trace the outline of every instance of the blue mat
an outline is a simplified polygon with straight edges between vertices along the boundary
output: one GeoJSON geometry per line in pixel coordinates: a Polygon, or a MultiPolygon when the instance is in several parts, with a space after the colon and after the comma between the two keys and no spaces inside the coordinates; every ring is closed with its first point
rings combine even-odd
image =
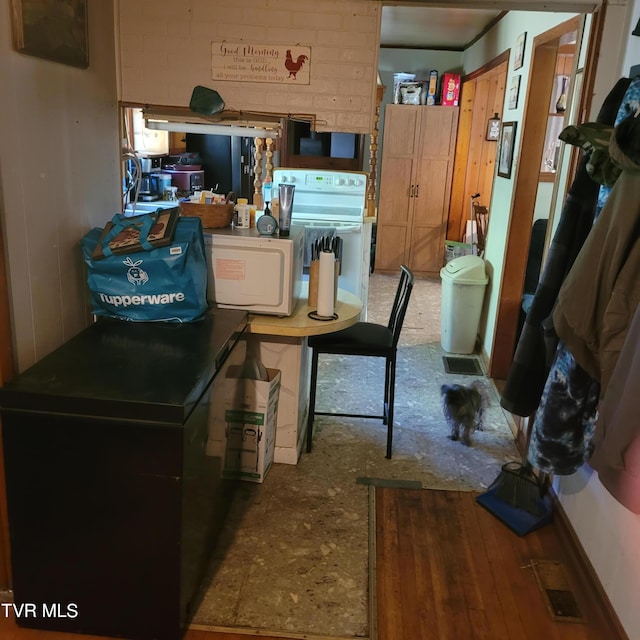
{"type": "Polygon", "coordinates": [[[486,509],[518,535],[523,536],[552,522],[552,505],[550,496],[545,496],[539,499],[539,514],[535,515],[527,511],[514,506],[502,500],[496,496],[497,488],[491,488],[476,498],[476,502],[486,509]]]}

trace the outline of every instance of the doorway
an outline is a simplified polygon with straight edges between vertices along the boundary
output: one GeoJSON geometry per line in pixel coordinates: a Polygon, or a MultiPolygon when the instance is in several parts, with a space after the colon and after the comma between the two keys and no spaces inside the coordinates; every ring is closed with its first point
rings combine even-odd
{"type": "Polygon", "coordinates": [[[487,135],[487,121],[493,117],[502,118],[509,57],[508,50],[486,65],[463,78],[460,103],[460,114],[454,164],[452,186],[447,228],[447,240],[463,241],[466,223],[470,215],[470,199],[473,194],[481,194],[478,202],[486,205],[490,204],[494,177],[497,140],[487,135]]]}
{"type": "Polygon", "coordinates": [[[577,55],[571,57],[571,69],[564,68],[563,49],[568,34],[583,32],[584,18],[576,17],[534,38],[529,82],[528,86],[536,89],[528,92],[522,125],[523,132],[512,200],[509,228],[505,248],[503,272],[494,332],[495,342],[489,365],[489,373],[492,378],[505,379],[509,371],[517,339],[528,253],[526,249],[530,241],[539,185],[551,178],[555,192],[564,194],[570,176],[557,170],[555,149],[550,166],[545,155],[545,143],[549,142],[557,125],[555,121],[562,113],[555,110],[558,77],[568,77],[567,88],[570,96],[577,67],[577,55]],[[559,63],[563,65],[558,75],[559,63]],[[564,180],[560,185],[559,176],[564,180]]]}
{"type": "MultiPolygon", "coordinates": [[[[518,179],[518,163],[532,152],[524,150],[521,141],[525,129],[527,97],[523,92],[516,104],[517,113],[510,113],[510,107],[504,104],[505,114],[499,113],[506,120],[517,120],[517,161],[513,163],[513,172],[507,182],[501,178],[493,183],[494,174],[490,176],[489,186],[470,191],[465,190],[466,171],[464,154],[456,153],[456,159],[462,163],[456,170],[457,186],[451,191],[451,199],[458,198],[456,213],[452,215],[446,230],[448,240],[462,240],[461,233],[470,214],[469,196],[480,191],[484,205],[489,205],[491,218],[491,202],[483,195],[491,192],[495,216],[493,220],[498,230],[488,231],[491,253],[488,257],[488,272],[491,282],[480,325],[482,355],[494,378],[504,379],[510,367],[518,326],[527,254],[541,170],[543,140],[540,144],[535,162],[530,163],[532,185],[520,184],[517,193],[514,188],[518,179]],[[512,207],[515,201],[520,208],[529,207],[525,220],[511,221],[512,207]],[[505,257],[514,259],[520,263],[514,267],[503,262],[505,257]],[[510,306],[508,317],[504,317],[505,303],[510,306]],[[503,331],[503,321],[510,325],[509,330],[503,331]],[[509,280],[503,288],[502,278],[509,280]],[[512,246],[506,247],[510,239],[512,246]]],[[[539,28],[529,33],[526,44],[527,64],[525,70],[509,75],[510,79],[527,72],[527,87],[534,87],[528,93],[538,93],[538,87],[531,80],[532,47],[557,40],[548,59],[549,93],[552,89],[554,69],[565,34],[577,29],[586,16],[574,15],[569,21],[565,15],[559,18],[551,17],[542,22],[548,31],[539,28]],[[564,19],[571,24],[557,23],[564,19]],[[540,34],[533,38],[532,33],[540,34]]],[[[604,12],[598,9],[589,17],[591,29],[587,58],[584,64],[584,88],[582,92],[587,102],[591,101],[597,63],[599,31],[604,23],[604,12]]],[[[574,171],[564,169],[551,175],[552,181],[545,184],[548,191],[552,191],[556,203],[562,203],[566,184],[574,171]],[[562,174],[562,182],[556,187],[556,178],[562,174]]],[[[401,52],[394,52],[394,57],[387,53],[381,58],[387,75],[393,70],[413,71],[414,67],[401,56],[401,52]]],[[[503,52],[516,43],[515,37],[508,34],[500,41],[499,34],[486,45],[495,44],[493,56],[503,52]]],[[[543,105],[542,118],[536,125],[538,138],[545,136],[549,103],[543,105]]],[[[473,61],[476,52],[471,51],[468,68],[474,68],[473,61]]],[[[578,110],[582,119],[588,108],[587,103],[578,110]]],[[[488,121],[495,113],[489,113],[485,122],[485,131],[488,121]]],[[[384,189],[380,179],[380,192],[384,189]]],[[[571,163],[566,162],[564,167],[569,167],[571,163]]],[[[550,232],[554,226],[549,223],[550,232]]],[[[381,240],[378,233],[378,247],[381,240]]],[[[547,211],[546,217],[552,218],[547,211]]]]}

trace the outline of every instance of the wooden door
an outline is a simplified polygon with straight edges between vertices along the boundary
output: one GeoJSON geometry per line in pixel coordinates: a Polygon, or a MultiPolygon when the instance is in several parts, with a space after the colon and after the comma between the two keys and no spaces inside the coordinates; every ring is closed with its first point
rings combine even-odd
{"type": "Polygon", "coordinates": [[[376,271],[397,271],[401,264],[406,264],[409,258],[408,248],[411,237],[411,222],[413,198],[413,177],[418,136],[420,111],[423,107],[404,105],[386,105],[385,118],[378,212],[375,265],[376,271]]]}
{"type": "Polygon", "coordinates": [[[448,218],[447,240],[462,241],[470,215],[471,196],[480,192],[478,203],[486,206],[490,205],[495,171],[495,163],[498,141],[486,139],[488,119],[497,114],[499,118],[503,118],[502,109],[508,70],[509,50],[462,80],[459,123],[454,166],[453,183],[448,218]]]}
{"type": "Polygon", "coordinates": [[[408,260],[408,249],[411,228],[410,224],[411,214],[410,205],[413,201],[409,196],[411,189],[410,175],[412,175],[414,162],[412,158],[385,158],[381,168],[381,185],[388,185],[381,188],[378,213],[375,266],[376,270],[389,270],[396,271],[402,264],[406,264],[408,260]]]}
{"type": "Polygon", "coordinates": [[[417,275],[437,275],[443,263],[445,235],[451,188],[458,116],[459,107],[427,107],[422,111],[418,143],[415,179],[409,262],[411,268],[417,275]]]}

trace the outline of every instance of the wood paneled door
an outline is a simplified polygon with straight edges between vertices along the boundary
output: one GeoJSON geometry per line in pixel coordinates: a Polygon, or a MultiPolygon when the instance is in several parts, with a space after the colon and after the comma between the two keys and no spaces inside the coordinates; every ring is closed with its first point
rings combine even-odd
{"type": "Polygon", "coordinates": [[[505,92],[509,52],[502,55],[463,79],[460,103],[460,115],[456,148],[451,198],[448,217],[447,240],[462,241],[471,212],[471,196],[480,193],[477,203],[489,207],[491,200],[498,140],[487,140],[487,128],[489,119],[497,115],[501,120],[505,92]]]}
{"type": "Polygon", "coordinates": [[[437,275],[443,263],[446,222],[449,205],[459,107],[396,105],[387,105],[385,115],[377,231],[375,270],[382,273],[388,272],[397,273],[401,264],[406,264],[419,276],[437,275]]]}

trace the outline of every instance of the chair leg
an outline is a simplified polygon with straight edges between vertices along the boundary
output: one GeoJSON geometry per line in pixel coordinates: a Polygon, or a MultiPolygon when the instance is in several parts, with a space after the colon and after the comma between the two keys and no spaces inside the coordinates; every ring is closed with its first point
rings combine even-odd
{"type": "Polygon", "coordinates": [[[387,366],[389,373],[389,386],[387,399],[388,405],[387,441],[387,449],[386,458],[391,460],[392,454],[393,426],[394,403],[395,387],[395,366],[396,364],[395,357],[387,361],[387,366]]]}
{"type": "Polygon", "coordinates": [[[385,364],[385,375],[384,392],[383,409],[382,413],[383,417],[383,423],[385,426],[388,422],[387,407],[388,407],[389,393],[390,369],[390,363],[389,359],[386,359],[385,364]]]}
{"type": "Polygon", "coordinates": [[[312,437],[315,409],[317,374],[318,358],[318,353],[316,349],[312,349],[311,374],[310,385],[309,404],[307,424],[307,440],[306,449],[307,453],[310,453],[312,449],[312,437]]]}

